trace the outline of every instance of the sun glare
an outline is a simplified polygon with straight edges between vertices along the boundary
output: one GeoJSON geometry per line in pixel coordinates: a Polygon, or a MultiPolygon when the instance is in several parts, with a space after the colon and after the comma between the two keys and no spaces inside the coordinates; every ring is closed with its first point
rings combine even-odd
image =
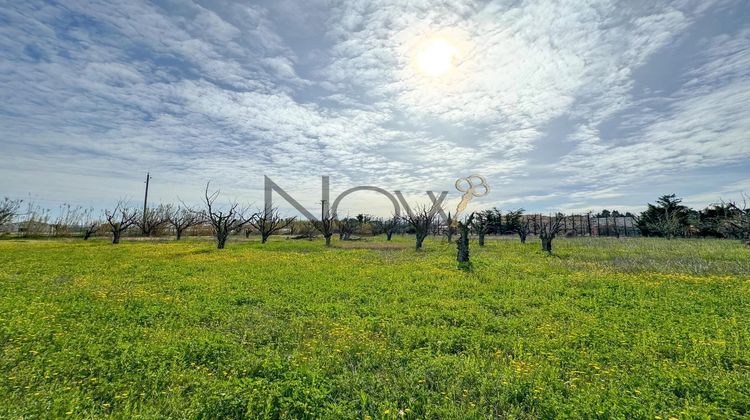
{"type": "Polygon", "coordinates": [[[425,74],[433,77],[440,76],[450,71],[461,63],[461,53],[455,46],[443,39],[438,38],[427,41],[419,50],[416,58],[419,69],[425,74]]]}

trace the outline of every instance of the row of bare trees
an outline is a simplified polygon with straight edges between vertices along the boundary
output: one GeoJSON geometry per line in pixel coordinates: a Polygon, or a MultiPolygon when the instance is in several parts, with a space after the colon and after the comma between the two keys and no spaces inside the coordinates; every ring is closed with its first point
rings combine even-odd
{"type": "MultiPolygon", "coordinates": [[[[85,241],[104,230],[111,234],[113,244],[118,244],[125,232],[137,227],[143,236],[154,236],[169,226],[178,241],[190,227],[201,225],[210,226],[219,249],[224,248],[230,235],[244,230],[247,235],[254,230],[260,234],[262,243],[266,243],[270,236],[286,229],[293,233],[296,218],[282,218],[277,209],[265,209],[254,212],[234,201],[222,206],[217,203],[220,191],[210,192],[210,182],[206,187],[203,199],[205,208],[199,211],[183,203],[177,206],[161,204],[141,211],[121,200],[112,208],[104,211],[103,220],[93,217],[93,210],[67,205],[61,206],[58,217],[49,224],[49,211],[44,211],[38,206],[31,205],[27,211],[27,226],[48,226],[56,235],[67,236],[79,231],[85,241]]],[[[415,235],[415,249],[420,250],[429,234],[444,229],[450,242],[456,230],[456,224],[449,212],[447,221],[440,220],[438,214],[442,212],[441,207],[417,206],[404,217],[394,216],[385,220],[376,220],[364,215],[338,220],[335,214],[323,211],[320,219],[309,223],[315,231],[300,229],[298,233],[310,238],[322,234],[327,245],[331,245],[331,238],[338,229],[341,240],[350,240],[357,228],[368,223],[378,225],[378,233],[384,233],[388,241],[396,231],[404,231],[407,226],[415,235]]],[[[485,236],[496,216],[491,210],[475,214],[469,226],[478,235],[480,247],[484,245],[485,236]]],[[[21,201],[6,199],[0,205],[0,224],[9,223],[19,212],[21,201]]],[[[519,212],[510,214],[507,223],[518,221],[520,238],[523,242],[528,231],[528,221],[522,224],[519,212]]],[[[26,232],[34,231],[29,228],[26,232]]]]}
{"type": "MultiPolygon", "coordinates": [[[[107,228],[111,232],[113,245],[119,243],[124,232],[133,227],[139,227],[143,235],[151,236],[165,226],[170,226],[174,232],[176,240],[180,240],[185,231],[195,226],[206,225],[210,226],[218,248],[222,250],[231,234],[240,232],[247,226],[254,228],[261,234],[262,242],[266,242],[270,236],[287,227],[295,218],[285,219],[280,216],[277,209],[266,209],[256,212],[251,212],[245,207],[235,201],[223,206],[216,203],[220,193],[219,189],[210,193],[210,184],[207,184],[203,200],[206,209],[197,210],[183,203],[179,206],[161,205],[141,211],[129,206],[125,201],[120,201],[113,209],[104,211],[107,228]]],[[[96,229],[92,224],[91,229],[96,229]]]]}
{"type": "MultiPolygon", "coordinates": [[[[415,234],[415,249],[420,250],[429,234],[446,236],[451,243],[455,234],[476,234],[479,246],[484,246],[486,234],[515,233],[523,243],[532,232],[539,237],[544,251],[551,252],[553,240],[561,234],[569,234],[567,226],[576,226],[576,216],[554,215],[526,215],[522,209],[501,213],[497,208],[473,213],[471,220],[456,220],[456,216],[438,217],[445,212],[438,206],[417,206],[402,217],[393,216],[385,220],[363,215],[339,219],[324,208],[319,219],[308,222],[280,216],[278,209],[265,209],[253,212],[235,202],[222,205],[218,204],[219,190],[210,192],[210,182],[205,189],[202,209],[196,209],[180,201],[180,205],[162,204],[139,211],[123,200],[104,212],[103,217],[96,217],[93,210],[63,204],[53,219],[50,211],[35,204],[7,198],[0,202],[0,226],[11,222],[20,215],[24,216],[22,236],[46,235],[59,236],[81,235],[85,241],[96,234],[107,232],[111,235],[113,243],[119,243],[123,235],[137,228],[142,236],[156,236],[170,229],[178,240],[191,228],[199,226],[212,231],[218,248],[224,248],[230,235],[244,231],[247,236],[258,231],[264,244],[272,234],[286,231],[294,238],[313,238],[321,234],[327,245],[331,245],[331,238],[337,231],[341,240],[357,239],[356,234],[385,234],[388,241],[395,232],[415,234]],[[460,226],[467,228],[466,232],[461,231],[460,226]]],[[[643,233],[667,237],[684,236],[687,229],[700,224],[693,221],[699,216],[703,218],[699,222],[728,237],[750,240],[750,210],[745,200],[742,204],[726,203],[693,213],[672,195],[662,197],[639,216],[631,216],[643,233]]]]}

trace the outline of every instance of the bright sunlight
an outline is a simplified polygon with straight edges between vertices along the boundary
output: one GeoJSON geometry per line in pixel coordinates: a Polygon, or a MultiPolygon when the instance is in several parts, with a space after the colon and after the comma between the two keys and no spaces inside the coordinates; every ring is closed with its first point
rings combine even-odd
{"type": "Polygon", "coordinates": [[[434,77],[443,75],[459,65],[460,65],[462,57],[460,51],[455,46],[443,39],[438,38],[426,41],[419,50],[416,58],[419,69],[426,75],[434,77]]]}

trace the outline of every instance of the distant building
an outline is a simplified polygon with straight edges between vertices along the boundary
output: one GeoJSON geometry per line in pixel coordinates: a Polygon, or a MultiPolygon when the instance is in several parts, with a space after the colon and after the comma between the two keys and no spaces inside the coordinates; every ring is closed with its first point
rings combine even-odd
{"type": "Polygon", "coordinates": [[[18,233],[19,231],[19,227],[21,223],[6,223],[8,224],[0,225],[0,234],[7,233],[18,233]]]}

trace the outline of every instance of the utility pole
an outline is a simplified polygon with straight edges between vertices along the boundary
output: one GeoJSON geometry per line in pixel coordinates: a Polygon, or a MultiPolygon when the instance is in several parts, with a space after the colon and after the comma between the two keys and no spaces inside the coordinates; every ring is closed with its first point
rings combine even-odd
{"type": "Polygon", "coordinates": [[[144,202],[142,218],[143,216],[143,222],[144,222],[142,227],[143,233],[145,233],[146,227],[147,207],[148,193],[150,177],[150,172],[147,172],[147,175],[145,183],[145,189],[144,202]]]}

